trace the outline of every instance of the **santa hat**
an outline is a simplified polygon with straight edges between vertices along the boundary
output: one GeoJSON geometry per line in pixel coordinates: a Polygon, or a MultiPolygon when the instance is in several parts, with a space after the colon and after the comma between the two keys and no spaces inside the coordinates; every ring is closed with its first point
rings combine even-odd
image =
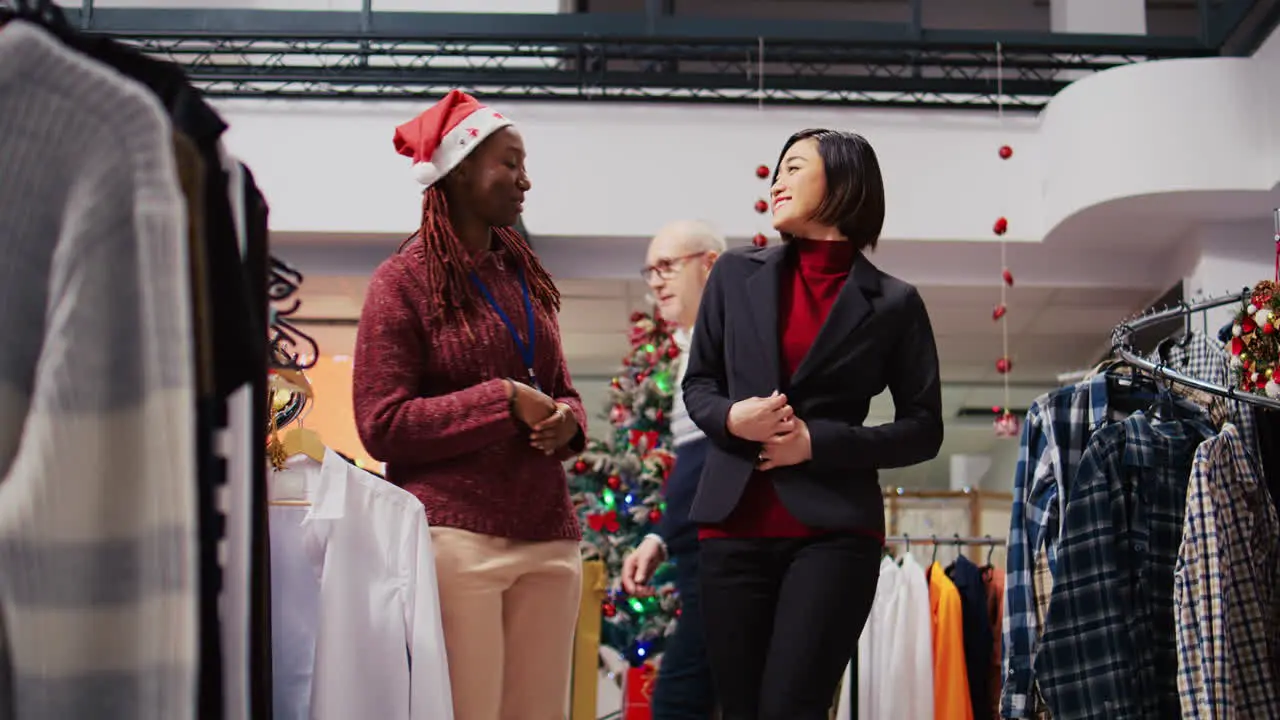
{"type": "Polygon", "coordinates": [[[509,119],[480,103],[470,95],[456,89],[450,91],[444,98],[412,120],[401,125],[395,130],[394,143],[397,152],[412,159],[414,175],[418,182],[427,187],[437,182],[452,170],[486,138],[497,130],[513,124],[509,119]]]}

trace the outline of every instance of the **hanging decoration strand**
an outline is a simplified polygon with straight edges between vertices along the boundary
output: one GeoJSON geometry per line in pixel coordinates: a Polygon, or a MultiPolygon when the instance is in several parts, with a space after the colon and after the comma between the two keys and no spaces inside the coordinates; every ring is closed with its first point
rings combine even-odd
{"type": "Polygon", "coordinates": [[[757,92],[758,110],[763,111],[764,107],[765,91],[765,84],[764,80],[765,74],[764,62],[765,46],[765,42],[762,36],[758,36],[757,67],[757,80],[758,88],[757,92]]]}
{"type": "MultiPolygon", "coordinates": [[[[766,221],[763,216],[769,211],[770,207],[768,188],[765,193],[755,201],[754,209],[759,217],[757,231],[752,238],[752,244],[759,248],[768,245],[768,237],[765,233],[766,221]]],[[[758,36],[757,41],[757,64],[756,62],[758,112],[763,114],[764,110],[765,88],[765,69],[764,64],[765,42],[762,36],[758,36]]],[[[756,177],[768,183],[771,175],[771,169],[768,165],[762,164],[756,168],[756,177]]]]}
{"type": "MultiPolygon", "coordinates": [[[[1002,43],[996,42],[997,79],[997,116],[1001,137],[1005,137],[1004,102],[1003,81],[1004,77],[1003,64],[1002,43]]],[[[1000,238],[1001,269],[1002,275],[1000,304],[1007,308],[1007,291],[1010,283],[1004,278],[1008,277],[1007,243],[1003,234],[1000,238]]],[[[1003,319],[1000,323],[1002,338],[1002,356],[1008,363],[1009,355],[1008,322],[1003,319]]],[[[1003,401],[1004,413],[1008,415],[1010,406],[1010,389],[1009,372],[1002,373],[1004,396],[1003,401]]],[[[1008,210],[1008,184],[1006,180],[1002,185],[1002,218],[1008,210]]]]}
{"type": "MultiPolygon", "coordinates": [[[[1008,177],[1002,175],[1000,181],[1000,209],[1002,213],[994,223],[993,232],[999,239],[1001,278],[999,301],[993,313],[993,319],[1000,324],[1001,342],[1001,354],[996,363],[996,368],[1001,377],[1003,389],[1003,405],[995,408],[994,429],[997,437],[1012,438],[1018,435],[1020,419],[1014,416],[1010,409],[1011,397],[1009,376],[1013,368],[1013,361],[1010,355],[1008,323],[1008,291],[1014,281],[1008,262],[1007,243],[1005,237],[1009,224],[1006,215],[1010,206],[1008,177]]],[[[1003,48],[1001,43],[996,42],[996,80],[997,88],[996,101],[997,119],[1001,137],[1005,133],[1003,48]]],[[[1009,144],[1002,144],[998,152],[1001,161],[1007,161],[1013,156],[1013,149],[1009,144]]]]}

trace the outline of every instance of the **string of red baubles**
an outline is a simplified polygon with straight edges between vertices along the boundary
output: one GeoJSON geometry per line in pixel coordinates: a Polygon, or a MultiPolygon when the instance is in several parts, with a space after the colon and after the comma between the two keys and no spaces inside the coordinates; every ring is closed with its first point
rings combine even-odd
{"type": "MultiPolygon", "coordinates": [[[[996,360],[996,371],[1002,375],[1011,373],[1013,365],[1012,359],[1006,356],[1002,356],[996,360]]],[[[1008,230],[1009,225],[1007,217],[999,216],[993,224],[993,232],[998,237],[1004,236],[1008,230]]],[[[1008,311],[1007,306],[1002,302],[997,304],[993,310],[992,317],[993,321],[999,322],[1003,321],[1008,311]]],[[[1008,267],[1002,267],[1002,278],[1004,285],[1011,288],[1014,284],[1014,276],[1008,267]]],[[[1008,145],[1002,145],[997,152],[1002,160],[1009,160],[1013,154],[1013,148],[1008,145]]]]}
{"type": "MultiPolygon", "coordinates": [[[[754,204],[754,208],[757,213],[762,215],[768,212],[770,206],[765,198],[759,198],[754,204]]],[[[756,168],[755,173],[757,177],[762,180],[766,180],[770,177],[771,171],[767,165],[761,164],[756,168]]],[[[765,247],[768,243],[768,237],[759,231],[752,238],[753,245],[757,247],[765,247]]]]}

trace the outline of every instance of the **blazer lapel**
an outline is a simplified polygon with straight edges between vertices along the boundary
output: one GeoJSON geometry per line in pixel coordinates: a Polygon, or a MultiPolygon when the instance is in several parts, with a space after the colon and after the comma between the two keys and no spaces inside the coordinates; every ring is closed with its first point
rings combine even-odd
{"type": "Polygon", "coordinates": [[[850,336],[872,311],[871,298],[880,293],[879,270],[866,259],[864,254],[858,253],[849,277],[839,294],[812,345],[804,357],[791,380],[793,386],[798,385],[821,368],[842,350],[850,336]]]}
{"type": "Polygon", "coordinates": [[[746,283],[751,312],[751,321],[760,342],[761,353],[759,367],[771,388],[776,388],[781,378],[779,354],[780,350],[779,322],[778,315],[780,275],[784,268],[786,253],[786,246],[773,246],[751,257],[762,265],[746,283]]]}

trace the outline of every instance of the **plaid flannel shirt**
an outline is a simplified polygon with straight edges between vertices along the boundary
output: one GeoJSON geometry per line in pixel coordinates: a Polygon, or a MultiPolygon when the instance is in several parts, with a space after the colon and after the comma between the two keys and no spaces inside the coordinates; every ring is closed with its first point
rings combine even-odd
{"type": "Polygon", "coordinates": [[[1044,603],[1037,599],[1035,576],[1040,552],[1045,550],[1051,571],[1055,563],[1063,509],[1069,494],[1069,487],[1091,435],[1109,422],[1107,379],[1102,374],[1088,380],[1044,395],[1033,401],[1023,427],[1013,489],[1010,532],[1008,537],[1002,662],[1004,675],[1001,705],[1003,718],[1028,718],[1033,712],[1032,694],[1035,683],[1033,661],[1039,637],[1037,606],[1044,603]]]}
{"type": "MultiPolygon", "coordinates": [[[[1177,342],[1170,343],[1165,350],[1163,358],[1158,350],[1147,358],[1154,363],[1161,364],[1195,379],[1223,387],[1233,386],[1230,368],[1230,357],[1223,343],[1199,333],[1193,333],[1185,344],[1177,342]]],[[[1250,404],[1215,397],[1214,402],[1225,410],[1220,413],[1236,425],[1250,455],[1255,458],[1259,457],[1259,446],[1254,408],[1250,404]]]]}
{"type": "Polygon", "coordinates": [[[1188,493],[1184,530],[1175,571],[1175,603],[1177,614],[1178,684],[1183,718],[1190,720],[1222,720],[1238,718],[1280,719],[1280,520],[1237,428],[1227,423],[1218,436],[1204,442],[1196,452],[1188,493]]]}
{"type": "Polygon", "coordinates": [[[1035,664],[1035,677],[1054,717],[1160,720],[1179,717],[1176,646],[1174,641],[1173,576],[1181,536],[1192,458],[1197,445],[1214,432],[1200,420],[1154,422],[1139,411],[1122,422],[1101,429],[1093,436],[1081,461],[1067,506],[1054,576],[1054,588],[1035,664]]]}

